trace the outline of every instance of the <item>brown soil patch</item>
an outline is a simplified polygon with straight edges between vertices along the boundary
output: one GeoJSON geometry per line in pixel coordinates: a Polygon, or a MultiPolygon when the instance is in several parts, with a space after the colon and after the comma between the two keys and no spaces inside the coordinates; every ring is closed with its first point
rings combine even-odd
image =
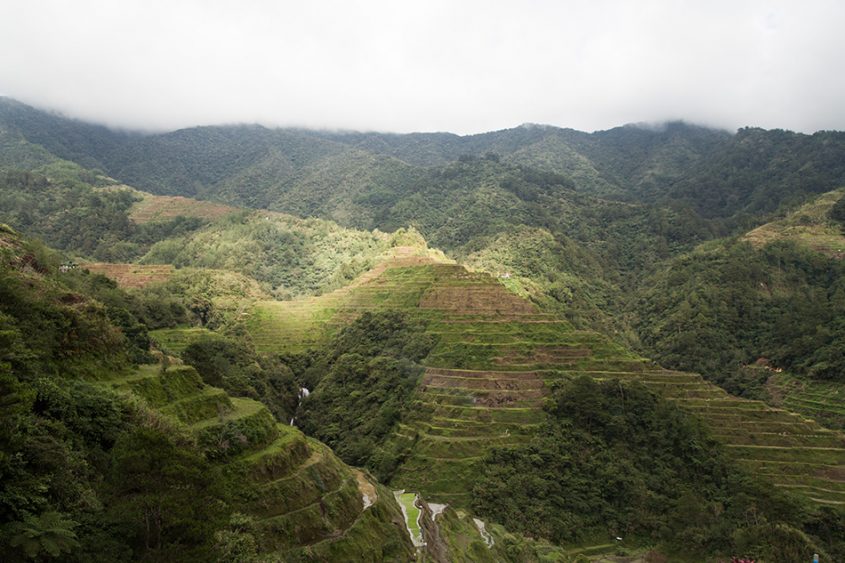
{"type": "Polygon", "coordinates": [[[143,200],[133,205],[130,211],[130,219],[136,223],[141,224],[156,221],[165,221],[180,216],[201,218],[213,220],[237,211],[237,208],[222,204],[207,201],[203,201],[177,196],[163,196],[147,195],[143,200]]]}
{"type": "Polygon", "coordinates": [[[503,379],[481,378],[463,378],[426,374],[423,379],[423,385],[435,388],[463,388],[483,390],[535,390],[544,388],[544,382],[539,379],[503,379]]]}
{"type": "Polygon", "coordinates": [[[120,287],[142,287],[149,284],[166,281],[173,273],[174,267],[170,265],[148,265],[126,264],[100,263],[88,263],[81,266],[93,273],[101,274],[117,282],[120,287]]]}
{"type": "Polygon", "coordinates": [[[509,292],[503,287],[492,283],[488,285],[470,286],[445,286],[435,287],[425,293],[420,302],[420,307],[426,309],[436,309],[460,314],[521,315],[529,315],[538,313],[536,307],[529,302],[509,292]]]}
{"type": "Polygon", "coordinates": [[[816,476],[833,481],[838,482],[845,482],[845,466],[837,466],[835,467],[830,467],[820,470],[816,474],[816,476]]]}
{"type": "Polygon", "coordinates": [[[512,406],[518,400],[514,397],[509,395],[493,395],[483,398],[476,398],[474,402],[477,405],[493,408],[504,408],[512,406]]]}
{"type": "Polygon", "coordinates": [[[375,487],[366,477],[362,471],[353,468],[355,475],[358,488],[362,496],[367,498],[371,504],[375,504],[379,498],[375,487]]]}

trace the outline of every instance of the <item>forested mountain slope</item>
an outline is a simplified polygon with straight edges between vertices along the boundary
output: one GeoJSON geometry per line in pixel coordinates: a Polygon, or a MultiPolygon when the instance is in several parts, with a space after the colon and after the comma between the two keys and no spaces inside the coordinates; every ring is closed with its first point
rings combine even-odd
{"type": "Polygon", "coordinates": [[[845,386],[845,262],[841,261],[845,247],[845,192],[841,189],[829,192],[780,219],[757,228],[740,237],[707,243],[690,253],[669,261],[666,268],[648,279],[637,304],[636,326],[645,350],[666,366],[698,371],[736,393],[782,403],[791,392],[806,390],[813,396],[816,385],[828,390],[817,397],[808,396],[793,404],[803,412],[841,427],[843,414],[836,398],[845,386]],[[784,369],[800,379],[792,382],[786,375],[774,376],[784,369]],[[771,377],[773,386],[766,385],[771,377]]]}
{"type": "Polygon", "coordinates": [[[629,326],[619,320],[620,306],[632,289],[663,260],[691,249],[698,242],[760,225],[780,208],[792,206],[845,183],[845,137],[836,131],[805,135],[775,130],[744,129],[735,134],[674,122],[657,127],[627,126],[590,134],[547,126],[529,125],[480,135],[340,133],[244,126],[204,127],[147,135],[118,132],[45,113],[4,98],[0,104],[0,123],[19,154],[23,143],[32,146],[23,162],[39,163],[49,152],[152,193],[191,196],[243,206],[325,218],[356,229],[389,231],[413,225],[434,245],[461,259],[474,255],[492,270],[513,268],[512,232],[528,233],[554,256],[573,252],[594,258],[585,262],[589,275],[565,259],[554,265],[553,279],[545,279],[522,268],[528,292],[562,311],[581,326],[602,328],[630,341],[629,326]]]}
{"type": "Polygon", "coordinates": [[[344,465],[328,447],[287,424],[284,404],[301,393],[281,360],[242,349],[244,364],[214,362],[214,374],[208,370],[211,355],[203,355],[199,371],[158,353],[159,364],[143,364],[154,360],[138,297],[123,292],[103,278],[68,266],[53,251],[27,241],[5,225],[0,225],[0,385],[4,394],[0,410],[0,554],[4,561],[46,560],[87,561],[145,560],[166,561],[507,561],[570,560],[559,548],[508,533],[500,525],[489,528],[499,546],[489,545],[468,516],[442,509],[439,522],[427,511],[425,536],[432,544],[414,547],[396,497],[366,472],[344,465]]]}
{"type": "MultiPolygon", "coordinates": [[[[54,254],[28,243],[4,226],[0,238],[0,318],[2,339],[3,436],[0,548],[4,561],[67,553],[73,560],[108,561],[131,559],[244,561],[258,553],[286,553],[285,558],[407,560],[414,553],[392,494],[343,464],[324,446],[281,423],[258,401],[229,397],[224,391],[208,386],[191,367],[132,366],[130,361],[145,333],[142,326],[134,341],[127,338],[129,325],[112,322],[132,315],[114,305],[105,305],[84,293],[98,281],[78,271],[60,271],[54,254]]],[[[122,298],[111,289],[111,300],[122,298]]]]}
{"type": "MultiPolygon", "coordinates": [[[[341,192],[367,196],[399,187],[426,168],[440,168],[467,156],[499,155],[504,161],[570,177],[577,191],[672,206],[688,206],[704,217],[747,222],[750,216],[772,212],[782,205],[791,205],[845,183],[845,166],[842,159],[845,137],[839,132],[821,132],[811,135],[747,128],[735,134],[679,123],[656,126],[626,126],[590,134],[543,125],[527,125],[500,131],[462,137],[445,133],[427,134],[334,133],[253,126],[200,127],[168,133],[143,135],[118,132],[52,115],[4,98],[0,103],[0,121],[7,130],[65,159],[74,161],[87,168],[98,168],[121,181],[158,194],[191,195],[256,207],[268,207],[302,213],[303,209],[286,208],[285,194],[305,193],[316,177],[335,181],[333,185],[318,184],[331,195],[341,192]],[[370,170],[360,175],[362,165],[370,170]]],[[[331,209],[315,207],[307,213],[330,217],[331,209]]],[[[351,217],[339,218],[344,225],[362,227],[351,217]]]]}

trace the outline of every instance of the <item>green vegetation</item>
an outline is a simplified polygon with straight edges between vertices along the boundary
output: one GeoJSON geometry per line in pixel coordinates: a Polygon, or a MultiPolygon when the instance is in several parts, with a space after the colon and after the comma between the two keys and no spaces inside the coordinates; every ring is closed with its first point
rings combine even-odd
{"type": "Polygon", "coordinates": [[[753,554],[763,559],[802,560],[815,549],[829,559],[842,558],[845,452],[839,396],[845,387],[843,189],[842,133],[808,135],[748,129],[732,134],[676,123],[660,128],[625,127],[591,134],[534,125],[474,136],[329,133],[249,127],[208,127],[144,136],[112,132],[0,100],[0,219],[69,253],[63,257],[0,226],[0,560],[286,560],[561,561],[603,554],[640,556],[653,547],[674,559],[753,554]],[[420,535],[426,543],[415,555],[394,496],[364,471],[348,468],[340,459],[369,469],[393,488],[420,491],[420,535]],[[435,520],[426,501],[450,504],[435,520]],[[669,367],[703,374],[667,370],[630,350],[635,349],[669,367]],[[166,196],[140,192],[119,182],[128,182],[166,196]],[[461,263],[428,248],[427,239],[461,263]]]}
{"type": "MultiPolygon", "coordinates": [[[[409,560],[412,548],[406,535],[393,524],[400,509],[383,489],[364,512],[358,476],[326,448],[276,420],[263,404],[246,398],[231,398],[222,390],[207,386],[194,368],[149,365],[136,368],[130,364],[134,343],[108,319],[110,307],[131,302],[111,281],[79,271],[58,273],[59,258],[43,247],[25,242],[4,225],[0,245],[0,385],[3,399],[0,408],[0,556],[5,561],[59,558],[89,561],[143,560],[205,561],[234,556],[239,561],[271,557],[287,559],[334,558],[409,560]],[[88,290],[112,304],[108,306],[93,299],[88,290]]],[[[209,376],[244,394],[263,393],[275,403],[277,399],[263,384],[284,395],[291,371],[227,340],[213,339],[186,348],[209,376]]],[[[134,324],[142,324],[125,309],[134,324]]]]}
{"type": "MultiPolygon", "coordinates": [[[[137,339],[130,340],[109,320],[110,307],[70,288],[57,273],[59,258],[42,248],[22,240],[6,229],[0,239],[0,380],[2,385],[0,479],[0,548],[4,560],[15,561],[70,552],[81,560],[104,561],[123,559],[136,552],[138,558],[164,551],[177,558],[200,559],[208,556],[207,535],[221,516],[217,503],[209,502],[217,486],[200,453],[186,446],[183,435],[170,429],[168,423],[131,398],[113,392],[91,381],[105,380],[128,371],[137,339]]],[[[77,272],[72,280],[76,288],[97,287],[98,281],[77,272]]],[[[99,292],[114,301],[113,286],[99,292]]]]}
{"type": "Polygon", "coordinates": [[[673,262],[670,268],[654,277],[638,306],[637,326],[643,343],[656,359],[669,367],[700,372],[734,390],[739,385],[731,382],[741,365],[752,363],[760,357],[769,358],[776,366],[817,379],[845,381],[845,279],[844,263],[803,249],[791,242],[774,242],[758,250],[741,241],[707,245],[673,262]]]}
{"type": "MultiPolygon", "coordinates": [[[[477,510],[513,530],[534,534],[559,542],[575,543],[601,538],[623,537],[627,545],[663,543],[668,551],[689,557],[751,552],[755,558],[777,558],[783,551],[780,544],[752,545],[765,537],[773,525],[799,527],[810,520],[798,507],[740,471],[696,420],[671,403],[657,397],[642,385],[610,380],[598,383],[585,376],[554,388],[547,409],[550,415],[547,423],[527,444],[494,450],[480,464],[481,472],[473,491],[473,505],[477,510]],[[749,526],[746,516],[752,505],[757,523],[749,526]]],[[[819,548],[811,540],[802,547],[810,553],[819,548]]]]}
{"type": "Polygon", "coordinates": [[[276,357],[265,354],[258,354],[242,341],[224,338],[215,337],[199,339],[187,345],[180,354],[183,360],[196,368],[206,384],[222,388],[231,395],[259,400],[269,409],[278,420],[287,421],[293,416],[297,406],[299,390],[294,380],[292,371],[276,357]]]}
{"type": "Polygon", "coordinates": [[[404,412],[409,408],[411,395],[417,386],[422,370],[416,362],[426,355],[434,343],[432,337],[424,332],[425,326],[397,312],[367,313],[339,332],[327,349],[323,358],[317,358],[301,378],[314,390],[303,402],[297,414],[297,424],[307,433],[328,444],[347,463],[379,469],[396,464],[379,447],[396,426],[404,412]]]}

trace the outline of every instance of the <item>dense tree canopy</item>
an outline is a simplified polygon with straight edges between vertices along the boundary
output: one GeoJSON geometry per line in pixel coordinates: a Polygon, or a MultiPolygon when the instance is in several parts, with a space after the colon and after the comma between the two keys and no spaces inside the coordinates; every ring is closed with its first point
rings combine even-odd
{"type": "Polygon", "coordinates": [[[431,336],[424,333],[424,327],[397,312],[366,313],[339,333],[326,352],[305,374],[305,379],[316,384],[298,412],[297,423],[307,432],[327,443],[348,463],[359,465],[368,464],[408,407],[422,370],[416,362],[426,355],[434,343],[431,336]],[[313,378],[320,373],[325,373],[318,381],[313,378]]]}
{"type": "Polygon", "coordinates": [[[547,408],[549,418],[542,430],[524,446],[496,449],[482,461],[473,494],[474,506],[478,512],[515,530],[557,541],[574,542],[620,536],[629,544],[662,542],[668,549],[688,557],[712,554],[747,554],[774,560],[800,561],[799,557],[784,559],[784,547],[799,542],[799,553],[812,553],[818,546],[799,529],[815,522],[799,506],[738,469],[697,420],[640,385],[611,380],[600,383],[583,376],[556,387],[547,408]]]}
{"type": "Polygon", "coordinates": [[[842,261],[833,260],[788,242],[772,244],[759,251],[746,242],[711,245],[673,262],[671,267],[655,276],[638,305],[637,326],[643,342],[651,354],[664,365],[699,372],[718,381],[731,380],[741,366],[765,357],[780,367],[815,378],[845,382],[845,268],[842,261]]]}

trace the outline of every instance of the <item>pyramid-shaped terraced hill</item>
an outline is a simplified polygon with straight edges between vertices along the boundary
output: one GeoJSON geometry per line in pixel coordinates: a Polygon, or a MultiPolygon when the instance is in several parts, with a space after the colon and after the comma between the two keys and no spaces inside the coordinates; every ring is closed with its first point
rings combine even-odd
{"type": "Polygon", "coordinates": [[[319,296],[305,297],[288,301],[259,301],[254,304],[247,325],[256,348],[261,351],[276,352],[296,352],[317,346],[325,341],[340,327],[367,310],[401,309],[416,310],[422,293],[432,283],[428,265],[445,263],[444,259],[431,251],[414,247],[395,247],[386,258],[347,286],[319,296]]]}
{"type": "Polygon", "coordinates": [[[136,373],[106,382],[112,388],[133,393],[141,397],[152,407],[189,428],[208,457],[220,463],[230,482],[239,484],[235,496],[238,510],[256,518],[260,552],[285,560],[407,560],[413,557],[414,550],[404,529],[401,512],[391,493],[362,472],[346,466],[327,447],[290,426],[278,424],[263,404],[249,399],[229,397],[224,391],[205,385],[194,368],[178,366],[161,373],[157,366],[142,366],[136,373]]]}
{"type": "Polygon", "coordinates": [[[583,374],[598,379],[615,378],[640,381],[702,418],[742,464],[781,487],[788,488],[817,503],[845,507],[845,440],[842,433],[829,430],[802,416],[758,402],[735,398],[695,374],[666,370],[621,348],[595,332],[576,330],[566,321],[538,310],[533,304],[513,294],[491,275],[469,272],[459,265],[439,263],[419,258],[398,257],[383,264],[350,287],[310,300],[260,305],[250,325],[256,342],[265,350],[296,350],[324,341],[342,325],[367,310],[399,309],[428,321],[428,330],[440,338],[424,363],[426,368],[418,386],[414,410],[405,417],[392,439],[408,454],[390,485],[422,492],[430,500],[466,507],[475,474],[475,463],[493,446],[521,443],[544,420],[543,401],[553,381],[583,374]]]}

